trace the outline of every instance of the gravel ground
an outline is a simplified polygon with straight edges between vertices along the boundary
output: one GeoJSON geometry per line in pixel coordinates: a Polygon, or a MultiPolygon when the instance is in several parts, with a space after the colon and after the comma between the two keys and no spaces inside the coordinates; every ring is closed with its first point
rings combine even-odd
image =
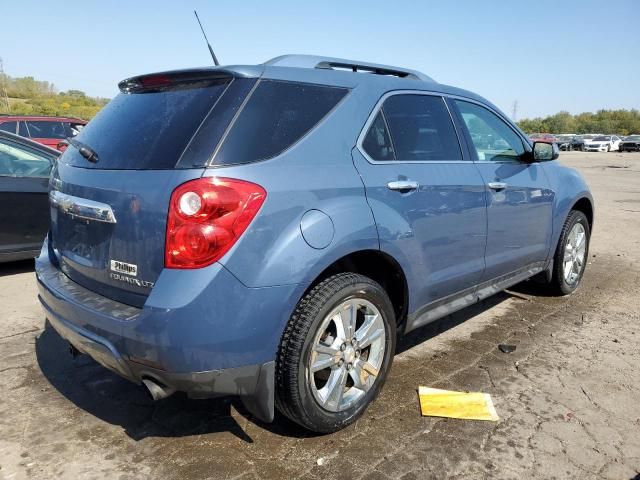
{"type": "Polygon", "coordinates": [[[141,388],[121,379],[86,357],[72,359],[63,340],[46,324],[37,301],[32,262],[0,265],[0,478],[184,478],[307,478],[311,479],[358,478],[590,478],[637,479],[640,468],[640,159],[640,154],[562,153],[561,161],[581,169],[596,197],[596,223],[587,270],[581,288],[569,298],[548,297],[526,283],[411,334],[400,347],[390,376],[379,399],[356,424],[334,435],[313,436],[281,418],[269,426],[252,420],[234,400],[195,401],[176,395],[154,405],[141,388]],[[420,417],[416,390],[419,385],[456,389],[480,390],[491,394],[501,419],[496,423],[420,417]],[[499,343],[517,344],[516,352],[507,355],[496,349],[499,343]]]}

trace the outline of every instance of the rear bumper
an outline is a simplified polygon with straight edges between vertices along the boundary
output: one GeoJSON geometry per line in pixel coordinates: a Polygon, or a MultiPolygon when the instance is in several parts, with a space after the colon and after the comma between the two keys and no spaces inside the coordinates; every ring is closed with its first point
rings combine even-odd
{"type": "Polygon", "coordinates": [[[170,373],[126,360],[110,342],[88,331],[73,325],[49,311],[46,316],[53,328],[79,351],[90,356],[99,363],[110,370],[131,381],[138,384],[145,380],[151,380],[169,391],[184,391],[192,398],[209,398],[228,395],[239,396],[249,411],[261,419],[268,422],[273,421],[274,409],[274,379],[275,361],[260,364],[220,370],[186,373],[170,373]]]}
{"type": "Polygon", "coordinates": [[[144,307],[140,309],[119,303],[91,292],[72,281],[50,263],[46,246],[36,260],[39,297],[47,318],[54,329],[80,351],[89,355],[105,367],[138,384],[148,378],[170,390],[182,391],[193,398],[239,395],[247,409],[262,420],[271,421],[273,417],[275,356],[284,326],[296,303],[301,286],[289,286],[253,289],[244,286],[220,265],[214,265],[207,278],[195,276],[191,279],[201,287],[194,291],[193,285],[178,282],[172,275],[158,281],[144,307]],[[177,298],[164,290],[168,287],[174,295],[184,288],[189,289],[177,298]]]}

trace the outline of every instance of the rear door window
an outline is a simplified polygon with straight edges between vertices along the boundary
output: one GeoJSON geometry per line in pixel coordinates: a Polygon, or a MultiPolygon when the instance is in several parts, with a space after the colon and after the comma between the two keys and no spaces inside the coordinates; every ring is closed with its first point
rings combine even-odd
{"type": "Polygon", "coordinates": [[[385,101],[381,110],[387,125],[395,153],[395,159],[399,161],[454,161],[463,159],[460,146],[451,117],[442,97],[429,95],[411,94],[398,94],[390,97],[385,101]]]}
{"type": "Polygon", "coordinates": [[[231,79],[224,79],[204,83],[179,84],[166,89],[121,93],[99,112],[97,116],[78,133],[76,140],[92,148],[97,154],[99,159],[97,163],[89,162],[79,154],[77,148],[68,148],[62,158],[67,163],[84,168],[141,170],[146,169],[171,169],[175,167],[183,152],[209,112],[225,91],[231,79]]]}
{"type": "Polygon", "coordinates": [[[369,129],[363,141],[362,146],[365,151],[373,160],[380,161],[390,161],[395,160],[395,156],[388,130],[382,111],[379,111],[369,129]]]}
{"type": "Polygon", "coordinates": [[[227,165],[248,163],[277,156],[293,145],[318,124],[338,103],[349,91],[344,88],[285,81],[263,80],[257,86],[237,119],[213,162],[216,165],[227,165]]]}

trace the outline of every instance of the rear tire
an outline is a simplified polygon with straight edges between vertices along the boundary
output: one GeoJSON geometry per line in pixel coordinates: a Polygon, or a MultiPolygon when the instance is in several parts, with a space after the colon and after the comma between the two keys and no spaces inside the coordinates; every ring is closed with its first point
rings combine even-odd
{"type": "Polygon", "coordinates": [[[280,412],[293,421],[314,432],[327,433],[337,431],[354,422],[377,396],[385,380],[395,352],[396,324],[394,309],[386,292],[378,283],[362,275],[351,273],[339,273],[320,282],[301,299],[284,331],[276,360],[276,406],[280,412]]]}
{"type": "Polygon", "coordinates": [[[568,216],[563,227],[554,257],[553,274],[548,286],[555,295],[569,295],[578,288],[585,270],[588,256],[590,237],[590,229],[588,219],[582,211],[572,210],[568,216]]]}

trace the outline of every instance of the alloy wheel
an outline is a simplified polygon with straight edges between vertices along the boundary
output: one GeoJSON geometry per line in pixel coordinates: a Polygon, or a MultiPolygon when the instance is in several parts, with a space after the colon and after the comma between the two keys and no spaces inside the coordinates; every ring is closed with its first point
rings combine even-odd
{"type": "Polygon", "coordinates": [[[353,298],[344,301],[325,317],[317,330],[310,353],[306,370],[307,381],[315,399],[322,408],[332,412],[343,411],[351,407],[364,397],[376,382],[384,360],[386,343],[385,323],[378,308],[366,299],[353,298]]]}
{"type": "Polygon", "coordinates": [[[576,223],[572,228],[567,237],[567,241],[565,245],[563,263],[563,274],[565,282],[571,286],[575,285],[578,281],[584,267],[587,241],[585,227],[580,223],[576,223]]]}

